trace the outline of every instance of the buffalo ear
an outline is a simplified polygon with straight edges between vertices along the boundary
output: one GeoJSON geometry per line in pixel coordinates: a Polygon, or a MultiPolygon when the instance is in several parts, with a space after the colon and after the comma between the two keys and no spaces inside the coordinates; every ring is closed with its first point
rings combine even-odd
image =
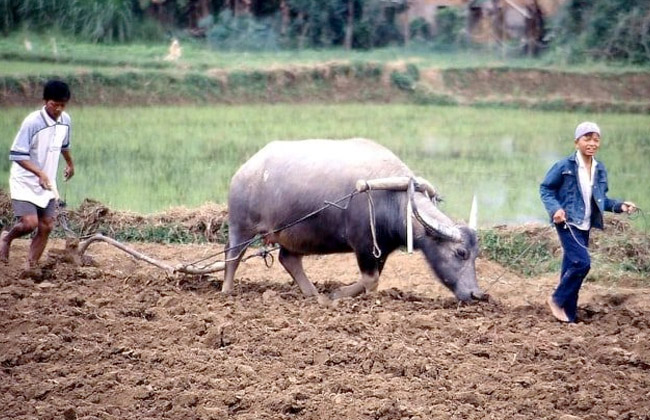
{"type": "Polygon", "coordinates": [[[474,195],[472,201],[468,225],[469,228],[475,231],[477,230],[477,199],[476,195],[474,195]]]}

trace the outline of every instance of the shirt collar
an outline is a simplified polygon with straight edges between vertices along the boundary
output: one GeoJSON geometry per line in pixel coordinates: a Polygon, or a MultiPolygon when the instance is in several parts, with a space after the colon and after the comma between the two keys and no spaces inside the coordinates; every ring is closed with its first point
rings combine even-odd
{"type": "Polygon", "coordinates": [[[47,112],[45,108],[45,106],[43,106],[43,108],[41,110],[41,115],[47,125],[50,126],[57,124],[61,118],[60,116],[58,120],[55,120],[52,118],[50,116],[47,112]]]}
{"type": "MultiPolygon", "coordinates": [[[[586,165],[583,159],[581,153],[580,155],[579,151],[576,151],[575,154],[577,162],[579,167],[586,168],[586,165]]],[[[598,163],[594,157],[592,157],[592,174],[594,170],[598,163]]]]}

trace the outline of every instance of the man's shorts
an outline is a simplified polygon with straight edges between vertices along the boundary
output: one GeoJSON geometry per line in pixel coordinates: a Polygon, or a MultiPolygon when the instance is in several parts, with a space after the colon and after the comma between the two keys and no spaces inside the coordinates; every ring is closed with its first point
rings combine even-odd
{"type": "Polygon", "coordinates": [[[12,203],[14,215],[19,218],[25,216],[37,214],[38,218],[49,217],[54,218],[56,215],[56,207],[55,200],[53,199],[49,201],[48,205],[44,208],[39,207],[32,203],[27,201],[15,200],[12,199],[12,203]]]}

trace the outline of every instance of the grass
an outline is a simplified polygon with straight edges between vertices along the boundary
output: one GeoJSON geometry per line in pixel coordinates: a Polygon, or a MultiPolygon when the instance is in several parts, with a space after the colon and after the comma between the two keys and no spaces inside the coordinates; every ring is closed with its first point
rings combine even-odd
{"type": "Polygon", "coordinates": [[[481,252],[483,257],[499,263],[518,273],[530,277],[556,270],[560,266],[558,258],[554,257],[548,238],[541,235],[533,235],[529,232],[518,231],[510,232],[503,232],[497,229],[485,229],[479,231],[480,245],[481,252]]]}
{"type": "MultiPolygon", "coordinates": [[[[238,69],[259,70],[282,66],[314,65],[333,61],[385,63],[399,61],[412,62],[423,68],[473,68],[496,67],[529,68],[550,68],[569,70],[566,66],[555,64],[550,57],[541,59],[503,57],[499,51],[472,50],[444,53],[417,46],[384,48],[365,51],[348,51],[341,49],[259,51],[253,52],[231,51],[216,51],[208,48],[199,41],[182,41],[182,58],[176,63],[170,63],[163,60],[168,51],[169,42],[121,44],[93,44],[58,36],[20,35],[16,34],[8,37],[0,37],[0,58],[3,62],[0,68],[0,75],[27,75],[58,74],[87,71],[88,67],[98,70],[111,72],[126,68],[144,68],[167,72],[204,71],[210,69],[234,70],[238,69]],[[29,39],[33,50],[27,51],[24,45],[25,39],[29,39]]],[[[600,72],[648,71],[645,67],[626,65],[610,65],[602,63],[586,63],[572,66],[570,71],[600,72]]]]}
{"type": "MultiPolygon", "coordinates": [[[[93,198],[115,209],[149,213],[175,206],[197,206],[208,201],[226,203],[229,179],[241,164],[267,142],[277,139],[368,137],[386,145],[405,161],[417,174],[428,179],[438,187],[446,200],[442,206],[453,218],[467,218],[472,195],[476,193],[479,201],[479,222],[484,225],[545,220],[546,216],[538,197],[538,185],[552,162],[573,151],[571,134],[576,123],[586,119],[599,121],[604,132],[603,143],[598,157],[607,164],[610,182],[610,196],[633,200],[642,208],[650,208],[650,197],[646,181],[650,176],[650,169],[645,158],[650,152],[650,141],[645,130],[650,124],[650,116],[638,115],[563,113],[517,110],[405,105],[301,105],[210,106],[108,108],[100,107],[68,107],[74,121],[73,146],[77,175],[68,183],[60,182],[61,195],[75,208],[84,198],[93,198]]],[[[31,110],[24,108],[7,108],[0,116],[0,148],[7,151],[23,118],[31,110]]],[[[8,160],[0,160],[0,187],[7,189],[8,160]]]]}
{"type": "MultiPolygon", "coordinates": [[[[634,230],[626,220],[607,215],[605,219],[606,231],[592,230],[590,236],[590,253],[592,261],[592,267],[585,281],[613,284],[629,284],[647,283],[650,272],[650,236],[640,230],[634,230]]],[[[530,225],[521,225],[517,226],[498,226],[481,229],[479,233],[481,256],[499,263],[518,274],[529,277],[552,272],[557,273],[561,270],[562,256],[561,246],[554,228],[550,226],[530,225]]]]}

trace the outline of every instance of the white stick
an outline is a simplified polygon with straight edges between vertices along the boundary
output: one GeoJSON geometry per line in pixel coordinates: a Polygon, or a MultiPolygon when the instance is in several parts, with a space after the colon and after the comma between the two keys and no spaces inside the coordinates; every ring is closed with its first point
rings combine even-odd
{"type": "Polygon", "coordinates": [[[473,197],[470,213],[468,225],[469,228],[474,230],[475,232],[477,229],[477,210],[478,212],[477,204],[477,200],[476,193],[473,197]]]}
{"type": "Polygon", "coordinates": [[[412,210],[412,204],[410,199],[407,199],[406,219],[407,239],[407,252],[412,255],[413,251],[413,230],[412,215],[413,217],[412,210]]]}

